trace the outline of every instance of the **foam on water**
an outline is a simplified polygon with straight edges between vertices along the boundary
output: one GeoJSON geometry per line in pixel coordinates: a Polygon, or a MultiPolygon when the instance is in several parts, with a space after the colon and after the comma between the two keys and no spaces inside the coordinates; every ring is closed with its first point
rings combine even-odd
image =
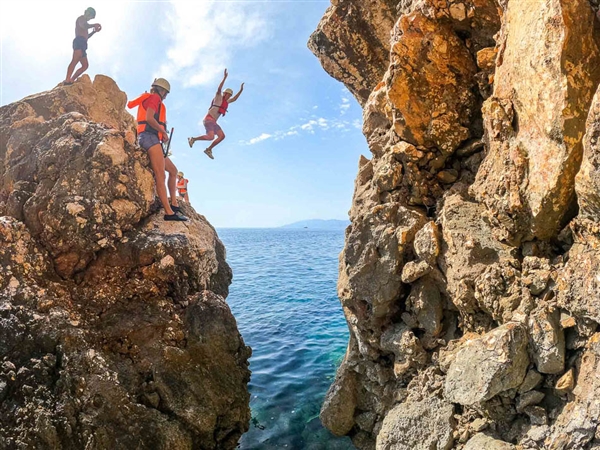
{"type": "Polygon", "coordinates": [[[246,343],[252,347],[250,392],[253,422],[241,441],[240,449],[346,450],[354,448],[348,438],[337,438],[322,427],[318,415],[325,394],[335,375],[336,368],[344,355],[348,339],[348,330],[336,293],[338,254],[343,249],[344,231],[315,230],[251,229],[221,229],[218,234],[226,246],[228,263],[232,266],[234,277],[228,300],[246,343]]]}

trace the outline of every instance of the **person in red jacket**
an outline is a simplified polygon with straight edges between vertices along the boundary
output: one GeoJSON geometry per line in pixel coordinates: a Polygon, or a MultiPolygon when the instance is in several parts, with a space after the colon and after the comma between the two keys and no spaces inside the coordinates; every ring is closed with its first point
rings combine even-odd
{"type": "Polygon", "coordinates": [[[196,141],[201,140],[213,141],[210,145],[204,152],[209,158],[214,159],[212,152],[213,148],[225,139],[225,135],[222,129],[217,123],[219,117],[226,114],[228,109],[228,105],[236,101],[243,91],[244,83],[241,84],[240,91],[232,98],[233,90],[229,88],[222,92],[223,86],[228,76],[228,72],[225,68],[224,77],[220,84],[206,116],[203,123],[207,134],[197,137],[192,137],[188,138],[190,149],[196,141]],[[215,134],[217,138],[215,141],[215,134]]]}
{"type": "Polygon", "coordinates": [[[85,72],[89,66],[87,55],[87,44],[88,40],[91,35],[88,31],[91,27],[95,30],[91,33],[99,32],[102,28],[100,24],[91,24],[87,22],[96,17],[96,11],[90,7],[85,10],[84,15],[77,18],[75,32],[76,36],[73,42],[73,53],[72,60],[68,67],[66,77],[63,83],[66,84],[72,84],[79,76],[85,72]],[[81,67],[73,74],[74,70],[78,63],[81,63],[81,67]]]}
{"type": "Polygon", "coordinates": [[[189,180],[185,178],[184,177],[184,173],[182,172],[178,172],[177,177],[177,188],[179,195],[179,197],[183,199],[186,203],[190,204],[188,192],[188,186],[189,180]]]}
{"type": "Polygon", "coordinates": [[[170,83],[162,77],[154,80],[149,93],[145,93],[128,103],[128,108],[138,107],[137,120],[137,128],[139,145],[148,152],[152,169],[155,177],[157,193],[165,211],[164,220],[173,221],[188,221],[187,217],[183,216],[177,204],[176,189],[176,180],[177,168],[163,151],[163,145],[167,143],[169,138],[166,128],[166,108],[164,104],[164,100],[170,91],[170,83]],[[165,171],[169,172],[168,183],[170,198],[170,203],[165,186],[165,171]]]}

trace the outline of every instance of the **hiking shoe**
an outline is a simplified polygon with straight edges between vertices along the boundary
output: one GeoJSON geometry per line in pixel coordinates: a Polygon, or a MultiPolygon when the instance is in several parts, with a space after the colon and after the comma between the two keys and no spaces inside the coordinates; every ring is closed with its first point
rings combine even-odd
{"type": "Polygon", "coordinates": [[[181,213],[182,211],[181,207],[172,205],[170,205],[172,210],[177,214],[177,213],[181,213]]]}
{"type": "Polygon", "coordinates": [[[176,214],[168,215],[164,214],[164,220],[167,221],[188,221],[188,218],[185,216],[174,213],[176,214]]]}
{"type": "Polygon", "coordinates": [[[213,157],[212,150],[209,148],[207,148],[204,152],[208,157],[214,160],[214,155],[213,157]]]}
{"type": "Polygon", "coordinates": [[[193,147],[194,141],[192,137],[188,138],[188,143],[191,149],[193,147]]]}

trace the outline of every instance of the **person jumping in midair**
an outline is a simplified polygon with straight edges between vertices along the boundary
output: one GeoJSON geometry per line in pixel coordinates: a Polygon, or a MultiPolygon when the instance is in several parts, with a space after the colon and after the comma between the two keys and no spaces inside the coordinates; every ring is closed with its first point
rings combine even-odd
{"type": "Polygon", "coordinates": [[[68,67],[67,74],[63,84],[71,84],[82,74],[86,71],[89,66],[87,56],[87,44],[89,37],[96,32],[100,32],[102,28],[99,23],[95,24],[89,24],[88,21],[96,17],[96,13],[94,8],[90,7],[85,10],[84,15],[77,18],[75,32],[76,36],[73,42],[73,55],[72,60],[68,67]],[[73,72],[78,63],[82,63],[80,67],[73,76],[73,72]],[[91,27],[95,30],[89,35],[88,31],[91,27]]]}
{"type": "Polygon", "coordinates": [[[227,114],[228,105],[236,101],[243,91],[244,83],[241,84],[240,91],[232,98],[233,90],[228,88],[222,92],[223,86],[228,76],[228,72],[225,68],[223,79],[220,84],[203,123],[207,134],[197,137],[192,137],[188,138],[190,149],[196,141],[200,140],[213,141],[210,145],[204,152],[209,158],[214,159],[212,152],[213,148],[225,139],[225,135],[222,128],[216,123],[220,116],[227,114]],[[215,134],[217,138],[215,141],[215,134]]]}

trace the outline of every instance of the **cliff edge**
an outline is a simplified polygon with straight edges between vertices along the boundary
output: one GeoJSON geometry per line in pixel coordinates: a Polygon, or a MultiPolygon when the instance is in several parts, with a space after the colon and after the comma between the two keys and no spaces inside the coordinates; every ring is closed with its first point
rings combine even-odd
{"type": "Polygon", "coordinates": [[[232,275],[225,259],[225,249],[211,225],[186,205],[187,223],[164,222],[154,195],[154,183],[146,155],[135,143],[134,119],[125,110],[126,96],[109,77],[97,75],[92,84],[87,74],[70,86],[61,86],[0,108],[0,449],[233,449],[249,425],[248,360],[250,352],[225,301],[232,275]]]}
{"type": "Polygon", "coordinates": [[[373,159],[361,158],[344,249],[340,257],[338,292],[350,330],[349,347],[321,411],[322,422],[336,435],[350,435],[358,449],[421,450],[600,449],[600,143],[600,26],[594,14],[598,3],[585,0],[520,1],[516,0],[334,0],[308,44],[326,70],[351,90],[364,109],[364,133],[373,159]]]}

